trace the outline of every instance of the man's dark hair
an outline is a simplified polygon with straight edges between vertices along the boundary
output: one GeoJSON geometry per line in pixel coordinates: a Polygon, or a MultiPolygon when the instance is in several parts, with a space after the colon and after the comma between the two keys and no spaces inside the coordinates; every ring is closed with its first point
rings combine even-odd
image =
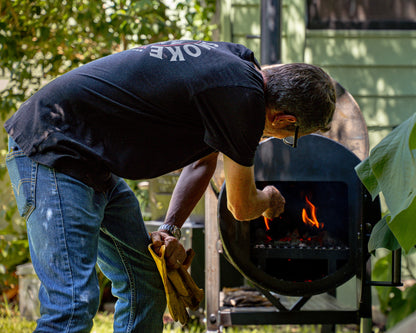
{"type": "Polygon", "coordinates": [[[334,84],[330,76],[317,66],[303,63],[293,63],[291,64],[269,66],[261,69],[265,76],[266,84],[265,90],[266,106],[274,110],[282,111],[286,114],[296,116],[300,132],[327,131],[335,109],[336,95],[334,84]]]}

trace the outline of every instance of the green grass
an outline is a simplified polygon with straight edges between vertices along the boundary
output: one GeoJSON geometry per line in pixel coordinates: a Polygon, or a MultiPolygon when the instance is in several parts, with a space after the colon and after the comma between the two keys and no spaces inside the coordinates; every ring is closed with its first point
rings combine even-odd
{"type": "MultiPolygon", "coordinates": [[[[19,312],[16,305],[10,305],[2,303],[4,304],[0,304],[0,332],[5,333],[32,333],[36,326],[36,322],[26,320],[20,316],[19,312]]],[[[286,325],[272,326],[257,326],[235,327],[226,328],[222,331],[225,333],[316,333],[320,332],[320,327],[317,325],[286,325]]],[[[113,315],[111,314],[99,312],[94,319],[94,325],[91,333],[112,333],[113,315]]],[[[163,333],[202,333],[206,331],[204,326],[197,323],[192,323],[187,327],[182,329],[178,324],[166,324],[163,333]]],[[[354,333],[360,331],[353,325],[351,326],[337,326],[337,333],[354,333]]]]}

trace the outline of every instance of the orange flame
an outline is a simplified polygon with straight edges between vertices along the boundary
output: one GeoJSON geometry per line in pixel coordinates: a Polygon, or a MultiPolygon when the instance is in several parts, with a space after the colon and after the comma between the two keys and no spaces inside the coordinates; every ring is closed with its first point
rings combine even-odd
{"type": "Polygon", "coordinates": [[[270,220],[266,217],[264,215],[264,220],[266,228],[266,230],[270,230],[270,228],[269,224],[270,220]]]}
{"type": "Polygon", "coordinates": [[[316,217],[316,208],[309,200],[307,196],[305,196],[306,201],[311,213],[311,217],[309,217],[307,213],[305,207],[302,211],[302,219],[305,224],[316,227],[316,228],[320,229],[324,227],[324,224],[319,222],[316,217]]]}

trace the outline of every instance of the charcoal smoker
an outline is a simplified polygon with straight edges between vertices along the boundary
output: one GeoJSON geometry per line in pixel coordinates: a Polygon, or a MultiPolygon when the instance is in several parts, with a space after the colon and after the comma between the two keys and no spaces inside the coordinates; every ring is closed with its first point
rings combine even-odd
{"type": "MultiPolygon", "coordinates": [[[[207,321],[208,331],[214,331],[223,326],[260,324],[323,324],[326,328],[340,324],[359,323],[362,332],[371,332],[372,321],[371,308],[371,285],[400,285],[400,255],[396,255],[396,263],[391,282],[371,282],[367,244],[372,227],[380,218],[380,205],[378,200],[372,201],[370,196],[357,177],[354,168],[365,156],[367,148],[354,142],[350,143],[351,149],[325,136],[312,134],[301,138],[296,149],[287,146],[280,140],[271,138],[261,143],[254,158],[256,186],[261,189],[268,185],[275,185],[286,199],[285,213],[273,220],[258,219],[244,222],[236,221],[227,208],[225,182],[219,192],[216,217],[219,226],[213,225],[215,191],[206,194],[206,257],[207,321]],[[238,271],[272,303],[274,307],[260,308],[243,308],[223,307],[212,293],[219,290],[214,281],[216,274],[221,274],[215,267],[215,250],[222,252],[238,271]],[[345,307],[336,300],[335,289],[356,276],[356,307],[345,307]],[[217,226],[220,242],[216,241],[215,230],[217,226]]],[[[334,120],[334,132],[326,135],[335,137],[350,125],[341,122],[347,104],[357,108],[355,103],[351,104],[352,97],[337,83],[338,104],[334,120]],[[349,100],[343,102],[345,95],[349,100]]],[[[337,137],[347,145],[348,137],[342,135],[337,137]]],[[[364,144],[368,144],[366,128],[364,128],[364,144]]]]}
{"type": "Polygon", "coordinates": [[[367,198],[353,169],[359,162],[358,158],[344,147],[330,139],[317,135],[310,135],[299,139],[299,149],[293,149],[277,139],[270,139],[260,145],[255,161],[255,176],[257,188],[261,189],[268,185],[274,185],[280,190],[287,202],[284,213],[280,217],[270,221],[260,218],[246,223],[236,221],[226,207],[226,185],[222,190],[219,197],[219,211],[220,235],[227,255],[247,278],[277,293],[295,296],[307,296],[324,292],[340,285],[350,279],[357,271],[357,263],[362,261],[359,255],[362,251],[359,240],[359,229],[362,222],[364,209],[373,211],[370,216],[378,217],[367,198]]]}

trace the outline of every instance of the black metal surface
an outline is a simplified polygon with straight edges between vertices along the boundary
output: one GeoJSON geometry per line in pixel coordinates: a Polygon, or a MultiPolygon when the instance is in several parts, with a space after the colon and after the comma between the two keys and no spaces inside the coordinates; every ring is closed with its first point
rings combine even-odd
{"type": "Polygon", "coordinates": [[[332,311],[330,310],[302,311],[301,315],[298,311],[292,312],[265,311],[261,312],[250,309],[238,309],[234,308],[221,311],[221,322],[225,323],[229,322],[233,324],[244,325],[261,325],[266,323],[270,325],[301,324],[331,324],[335,323],[340,324],[350,324],[352,323],[359,324],[360,320],[359,314],[353,310],[337,311],[339,310],[332,311]]]}
{"type": "Polygon", "coordinates": [[[375,0],[335,1],[331,0],[307,0],[307,29],[345,29],[386,30],[392,30],[396,29],[405,30],[412,30],[416,28],[416,22],[414,14],[416,10],[416,2],[413,0],[385,0],[381,1],[375,0]]]}
{"type": "MultiPolygon", "coordinates": [[[[292,149],[276,139],[271,139],[262,143],[259,148],[255,160],[255,177],[257,182],[274,182],[278,181],[295,182],[338,182],[345,183],[348,189],[346,198],[347,204],[348,216],[344,232],[347,233],[347,243],[345,247],[329,249],[325,248],[302,249],[298,248],[250,248],[251,241],[250,222],[242,222],[236,221],[226,207],[226,186],[223,187],[219,196],[219,213],[220,235],[228,258],[241,274],[256,285],[283,295],[302,296],[318,294],[331,290],[344,283],[353,276],[359,274],[360,262],[367,259],[363,255],[363,250],[359,244],[359,229],[363,221],[363,196],[365,192],[353,168],[361,161],[354,154],[341,145],[334,141],[319,135],[309,135],[301,138],[297,149],[292,149]],[[273,276],[262,269],[261,260],[253,264],[253,256],[265,259],[272,258],[304,258],[299,263],[307,262],[317,258],[325,263],[321,265],[329,267],[326,275],[319,278],[314,276],[312,280],[298,281],[291,279],[287,279],[282,275],[273,276]],[[342,265],[337,265],[334,259],[341,258],[345,260],[342,265]]],[[[372,224],[379,220],[377,216],[372,216],[372,224]]],[[[276,268],[283,262],[276,260],[276,268]]]]}

